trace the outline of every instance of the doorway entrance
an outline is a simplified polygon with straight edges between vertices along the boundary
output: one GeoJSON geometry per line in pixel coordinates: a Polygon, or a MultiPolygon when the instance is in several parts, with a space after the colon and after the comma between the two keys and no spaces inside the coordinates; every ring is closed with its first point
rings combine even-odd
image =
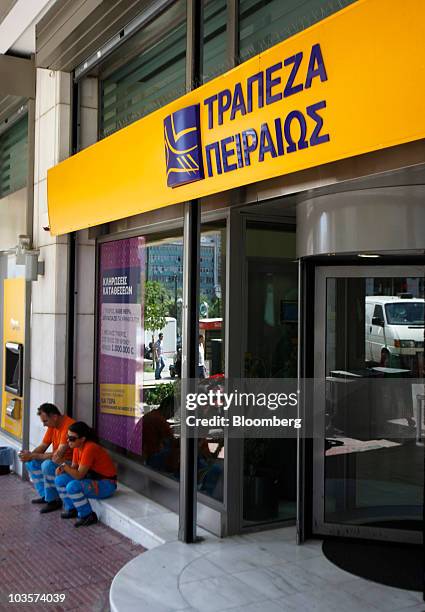
{"type": "MultiPolygon", "coordinates": [[[[295,225],[246,220],[245,229],[244,293],[243,302],[244,339],[243,350],[243,376],[247,379],[297,379],[298,317],[298,265],[295,259],[295,225]]],[[[297,439],[265,438],[260,436],[243,439],[243,462],[242,527],[253,528],[261,525],[294,523],[296,518],[296,477],[297,439]]]]}
{"type": "Polygon", "coordinates": [[[313,531],[319,535],[334,535],[401,542],[419,543],[422,537],[425,427],[423,409],[425,401],[424,384],[425,266],[329,267],[316,268],[315,301],[314,376],[315,380],[314,409],[314,440],[313,531]]]}

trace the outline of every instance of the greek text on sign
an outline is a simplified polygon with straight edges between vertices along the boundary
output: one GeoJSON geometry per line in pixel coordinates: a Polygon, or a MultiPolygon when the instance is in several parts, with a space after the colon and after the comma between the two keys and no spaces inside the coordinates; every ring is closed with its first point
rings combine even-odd
{"type": "MultiPolygon", "coordinates": [[[[326,100],[322,99],[303,108],[287,110],[286,99],[312,87],[316,79],[319,84],[328,80],[320,44],[314,44],[307,59],[301,51],[247,78],[243,84],[238,81],[231,90],[227,88],[203,100],[208,113],[207,130],[212,132],[225,123],[247,115],[266,106],[273,105],[273,115],[257,127],[250,126],[229,136],[206,144],[204,152],[208,177],[234,171],[269,158],[275,158],[327,142],[331,139],[324,127],[323,113],[326,108],[326,100]]],[[[199,105],[193,105],[179,110],[165,118],[164,122],[167,171],[167,183],[170,188],[203,179],[202,165],[199,161],[199,149],[201,145],[201,124],[199,120],[199,105]]]]}
{"type": "Polygon", "coordinates": [[[133,359],[137,359],[137,340],[141,324],[141,310],[139,304],[102,304],[101,313],[101,354],[122,358],[133,359]]]}

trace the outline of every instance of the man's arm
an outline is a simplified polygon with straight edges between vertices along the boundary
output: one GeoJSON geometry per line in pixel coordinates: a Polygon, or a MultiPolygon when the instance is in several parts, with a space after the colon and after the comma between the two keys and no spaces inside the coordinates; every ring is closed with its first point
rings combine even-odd
{"type": "Polygon", "coordinates": [[[74,479],[79,480],[84,479],[87,474],[90,468],[87,466],[80,465],[78,468],[74,463],[72,466],[64,465],[60,466],[57,470],[57,473],[66,473],[74,479]]]}
{"type": "Polygon", "coordinates": [[[42,461],[48,459],[50,459],[53,455],[53,453],[47,453],[45,452],[49,445],[42,443],[32,451],[27,451],[25,450],[18,454],[21,461],[25,462],[33,460],[38,460],[42,461]]]}
{"type": "Polygon", "coordinates": [[[57,464],[61,464],[64,460],[65,455],[69,448],[68,444],[60,444],[56,451],[56,452],[53,453],[52,457],[52,461],[57,464]]]}

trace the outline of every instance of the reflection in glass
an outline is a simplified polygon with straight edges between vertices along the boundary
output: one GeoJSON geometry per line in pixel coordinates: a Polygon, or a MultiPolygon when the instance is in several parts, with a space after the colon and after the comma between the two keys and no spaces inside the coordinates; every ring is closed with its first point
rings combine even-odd
{"type": "Polygon", "coordinates": [[[109,59],[106,70],[113,69],[112,74],[101,75],[100,126],[100,137],[103,138],[163,106],[185,93],[186,20],[186,0],[177,0],[152,22],[144,27],[119,48],[116,54],[109,59]]]}
{"type": "Polygon", "coordinates": [[[4,198],[5,196],[18,190],[25,186],[27,181],[28,167],[28,116],[25,115],[0,135],[0,198],[4,198]]]}
{"type": "Polygon", "coordinates": [[[416,441],[422,437],[423,423],[419,422],[416,414],[417,396],[423,393],[424,361],[424,278],[328,278],[326,306],[326,376],[325,465],[325,522],[417,530],[421,526],[423,507],[423,444],[416,441]]]}
{"type": "Polygon", "coordinates": [[[203,25],[204,29],[203,36],[203,82],[206,82],[229,69],[226,64],[226,33],[227,11],[227,0],[204,0],[204,11],[203,15],[204,21],[203,25]]]}
{"type": "Polygon", "coordinates": [[[243,61],[288,38],[352,3],[355,0],[284,0],[239,0],[239,31],[240,59],[243,61]]]}
{"type": "MultiPolygon", "coordinates": [[[[99,326],[97,412],[96,427],[102,442],[119,452],[170,478],[178,480],[180,475],[180,416],[175,399],[179,393],[181,373],[183,268],[183,239],[179,235],[153,234],[148,236],[111,241],[100,245],[99,270],[99,326]]],[[[215,383],[224,377],[224,318],[226,257],[225,222],[202,226],[200,253],[200,321],[199,330],[204,348],[203,357],[204,385],[215,383]]],[[[223,501],[224,458],[223,431],[212,430],[208,436],[198,441],[198,491],[219,501],[223,501]]]]}
{"type": "MultiPolygon", "coordinates": [[[[278,228],[265,224],[250,224],[247,229],[246,246],[248,280],[247,287],[247,336],[245,360],[245,377],[250,378],[297,378],[298,309],[298,270],[295,261],[295,232],[289,227],[278,228]]],[[[244,440],[244,475],[243,518],[246,525],[290,519],[294,519],[296,510],[296,439],[252,439],[244,440]]]]}
{"type": "MultiPolygon", "coordinates": [[[[225,327],[225,310],[226,296],[225,292],[226,258],[226,225],[225,221],[210,223],[204,223],[201,227],[200,290],[198,375],[200,379],[200,385],[207,393],[209,388],[220,386],[225,374],[225,353],[224,349],[225,327]]],[[[223,501],[225,445],[223,431],[218,428],[210,430],[209,434],[198,441],[198,491],[219,501],[223,501]]]]}

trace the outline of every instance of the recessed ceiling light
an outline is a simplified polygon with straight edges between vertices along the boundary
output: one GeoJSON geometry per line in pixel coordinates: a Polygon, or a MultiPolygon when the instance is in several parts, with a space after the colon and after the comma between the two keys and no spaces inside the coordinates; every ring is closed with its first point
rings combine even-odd
{"type": "Polygon", "coordinates": [[[358,254],[358,257],[367,258],[378,258],[381,256],[377,254],[369,254],[365,253],[363,254],[358,254]]]}

